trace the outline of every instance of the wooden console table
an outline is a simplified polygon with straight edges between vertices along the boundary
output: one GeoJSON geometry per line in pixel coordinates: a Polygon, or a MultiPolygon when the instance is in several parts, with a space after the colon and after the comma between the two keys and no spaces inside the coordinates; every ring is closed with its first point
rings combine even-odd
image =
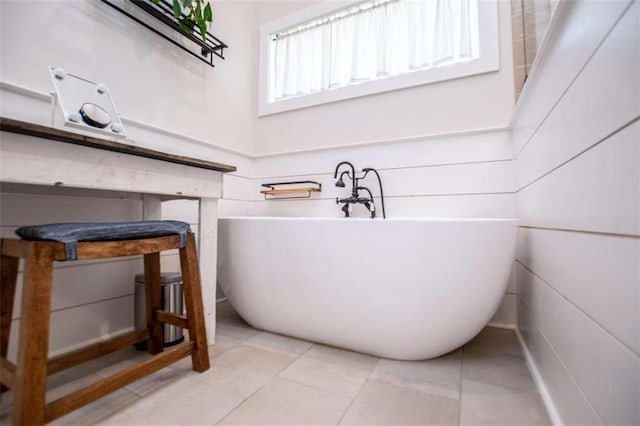
{"type": "Polygon", "coordinates": [[[199,253],[207,334],[210,344],[215,341],[215,312],[217,245],[217,200],[222,197],[222,174],[237,170],[233,166],[170,154],[58,129],[0,117],[0,189],[4,192],[66,194],[99,191],[102,195],[119,197],[123,194],[139,194],[143,202],[143,220],[161,219],[161,201],[176,199],[195,199],[199,201],[199,253]]]}

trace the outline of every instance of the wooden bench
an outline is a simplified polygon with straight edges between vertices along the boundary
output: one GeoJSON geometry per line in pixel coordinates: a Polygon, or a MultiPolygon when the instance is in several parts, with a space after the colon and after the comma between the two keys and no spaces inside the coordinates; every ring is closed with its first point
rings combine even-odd
{"type": "Polygon", "coordinates": [[[56,357],[48,359],[53,262],[69,260],[69,246],[63,242],[37,240],[1,239],[0,305],[0,381],[4,390],[11,389],[14,395],[12,415],[12,423],[18,425],[39,425],[57,418],[186,357],[191,355],[193,370],[200,372],[210,369],[202,301],[201,286],[194,234],[189,231],[183,235],[166,235],[124,240],[78,241],[74,243],[74,257],[78,260],[140,255],[144,255],[144,267],[147,329],[136,331],[56,357]],[[66,369],[103,355],[147,340],[147,351],[154,356],[139,365],[126,369],[49,403],[45,402],[47,375],[66,369]],[[179,253],[183,283],[186,315],[167,312],[162,309],[160,279],[160,252],[179,248],[179,253]],[[25,259],[20,323],[16,363],[10,362],[7,357],[18,269],[20,259],[25,259]],[[190,342],[163,352],[163,323],[187,329],[190,342]]]}

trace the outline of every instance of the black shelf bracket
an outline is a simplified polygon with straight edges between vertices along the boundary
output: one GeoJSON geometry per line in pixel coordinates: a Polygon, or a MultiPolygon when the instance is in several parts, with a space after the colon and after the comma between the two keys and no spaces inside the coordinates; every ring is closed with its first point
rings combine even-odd
{"type": "Polygon", "coordinates": [[[174,20],[172,4],[167,0],[162,0],[156,4],[150,2],[145,0],[100,0],[104,3],[158,35],[193,56],[214,68],[213,59],[214,55],[224,60],[224,50],[229,46],[207,31],[205,41],[201,38],[199,33],[195,34],[188,33],[181,29],[178,23],[174,20]],[[191,42],[194,47],[194,50],[190,49],[167,34],[151,25],[138,15],[124,5],[126,4],[130,5],[145,12],[145,13],[191,42]]]}

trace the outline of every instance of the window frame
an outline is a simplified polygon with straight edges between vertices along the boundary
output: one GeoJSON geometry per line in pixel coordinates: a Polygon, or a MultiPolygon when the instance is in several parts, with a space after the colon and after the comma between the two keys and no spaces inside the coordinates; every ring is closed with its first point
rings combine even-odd
{"type": "Polygon", "coordinates": [[[499,47],[498,8],[497,0],[478,0],[479,27],[479,42],[480,56],[476,59],[402,74],[378,79],[365,81],[355,84],[270,102],[270,91],[272,44],[271,35],[278,32],[349,7],[364,0],[351,0],[347,2],[337,2],[329,0],[300,10],[260,26],[258,101],[258,116],[263,116],[376,94],[417,86],[429,84],[496,71],[500,69],[499,47]]]}

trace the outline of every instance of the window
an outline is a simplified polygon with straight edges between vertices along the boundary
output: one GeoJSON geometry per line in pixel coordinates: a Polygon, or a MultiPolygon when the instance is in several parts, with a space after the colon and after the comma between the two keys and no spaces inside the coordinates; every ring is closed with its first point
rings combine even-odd
{"type": "Polygon", "coordinates": [[[261,27],[260,91],[260,115],[268,114],[423,84],[498,70],[497,8],[494,0],[369,0],[355,3],[349,7],[334,11],[335,3],[326,2],[261,27]]]}

